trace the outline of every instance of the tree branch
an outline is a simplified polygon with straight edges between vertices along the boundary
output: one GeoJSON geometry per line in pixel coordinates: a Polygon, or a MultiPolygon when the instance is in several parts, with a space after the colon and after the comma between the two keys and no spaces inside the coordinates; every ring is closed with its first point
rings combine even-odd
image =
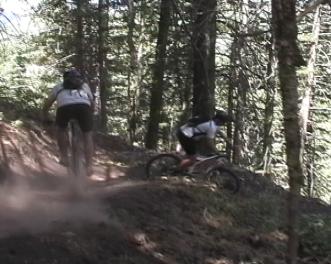
{"type": "Polygon", "coordinates": [[[324,4],[329,4],[331,8],[331,0],[315,0],[311,1],[306,9],[299,14],[297,16],[297,22],[301,21],[305,15],[306,16],[309,13],[313,12],[319,5],[324,4]]]}

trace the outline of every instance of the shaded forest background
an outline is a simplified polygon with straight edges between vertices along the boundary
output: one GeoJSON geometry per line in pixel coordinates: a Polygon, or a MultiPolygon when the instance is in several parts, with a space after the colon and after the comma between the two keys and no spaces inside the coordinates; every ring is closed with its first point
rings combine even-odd
{"type": "MultiPolygon", "coordinates": [[[[207,1],[201,7],[201,1],[157,1],[153,0],[139,1],[128,0],[70,1],[44,0],[33,6],[27,1],[19,1],[30,8],[32,30],[24,32],[17,25],[17,18],[10,17],[3,8],[0,12],[0,88],[1,118],[14,121],[24,115],[36,118],[43,100],[53,85],[60,81],[63,70],[74,65],[82,70],[95,93],[98,107],[96,115],[97,129],[106,133],[121,136],[134,145],[171,152],[175,147],[174,130],[194,113],[210,114],[214,107],[227,109],[235,118],[236,122],[223,129],[233,144],[225,145],[221,139],[217,139],[219,149],[228,151],[232,156],[233,162],[265,175],[283,186],[288,184],[282,108],[278,77],[276,53],[273,44],[271,2],[266,0],[257,1],[251,0],[236,1],[224,0],[207,1]],[[208,50],[215,53],[215,64],[204,65],[204,59],[214,55],[197,53],[197,48],[209,42],[199,42],[199,31],[210,37],[208,50]],[[216,82],[207,85],[213,93],[197,103],[197,93],[204,84],[198,83],[206,75],[216,82]],[[208,16],[201,16],[206,11],[216,8],[215,22],[208,16]],[[211,25],[216,26],[214,35],[211,25]],[[196,76],[197,71],[203,76],[196,76]]],[[[301,127],[304,135],[305,151],[302,156],[304,167],[304,181],[303,194],[330,202],[331,172],[329,166],[331,159],[331,126],[329,121],[331,110],[330,96],[331,50],[331,9],[327,1],[297,1],[298,45],[305,63],[297,68],[299,99],[298,105],[303,120],[301,127]]]]}

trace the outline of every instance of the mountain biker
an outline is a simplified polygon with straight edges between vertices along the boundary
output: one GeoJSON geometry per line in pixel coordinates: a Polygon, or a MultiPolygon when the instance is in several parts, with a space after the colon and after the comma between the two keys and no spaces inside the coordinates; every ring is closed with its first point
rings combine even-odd
{"type": "Polygon", "coordinates": [[[180,144],[186,153],[187,157],[181,161],[180,168],[182,169],[186,169],[196,161],[197,147],[197,142],[202,140],[206,147],[216,152],[218,152],[214,144],[213,140],[219,131],[221,126],[229,122],[233,121],[232,117],[224,110],[217,110],[215,114],[211,119],[209,118],[205,119],[201,118],[193,118],[179,128],[177,132],[177,137],[180,144]]]}
{"type": "Polygon", "coordinates": [[[65,166],[68,166],[68,149],[66,129],[70,120],[73,119],[77,120],[83,133],[85,155],[87,171],[89,176],[92,172],[93,140],[92,136],[94,103],[93,96],[89,87],[84,81],[83,77],[77,69],[71,69],[64,72],[63,77],[63,81],[55,86],[53,88],[48,97],[45,101],[43,107],[43,114],[44,120],[47,120],[48,112],[53,103],[56,101],[57,105],[56,114],[57,136],[57,140],[60,153],[59,163],[65,166]]]}

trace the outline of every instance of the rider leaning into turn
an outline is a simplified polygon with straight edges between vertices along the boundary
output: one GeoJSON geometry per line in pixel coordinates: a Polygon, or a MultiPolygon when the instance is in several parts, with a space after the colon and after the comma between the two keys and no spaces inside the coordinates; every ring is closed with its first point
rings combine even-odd
{"type": "Polygon", "coordinates": [[[68,149],[66,129],[70,120],[73,119],[77,120],[83,133],[84,144],[87,173],[90,175],[92,171],[93,141],[92,135],[93,121],[93,113],[94,105],[93,96],[89,87],[84,81],[83,77],[77,69],[71,69],[63,73],[63,81],[54,87],[44,103],[43,110],[43,116],[47,121],[48,111],[56,100],[57,105],[56,116],[57,134],[57,138],[60,155],[59,162],[66,167],[68,164],[68,149]]]}
{"type": "Polygon", "coordinates": [[[211,149],[217,152],[215,145],[213,140],[220,129],[222,125],[224,125],[228,122],[233,121],[232,117],[225,111],[221,110],[217,110],[215,115],[211,119],[203,121],[196,125],[192,125],[189,121],[178,129],[177,133],[177,137],[181,146],[186,153],[187,157],[181,161],[180,168],[182,169],[186,169],[196,161],[197,147],[197,142],[203,140],[207,148],[211,149]]]}

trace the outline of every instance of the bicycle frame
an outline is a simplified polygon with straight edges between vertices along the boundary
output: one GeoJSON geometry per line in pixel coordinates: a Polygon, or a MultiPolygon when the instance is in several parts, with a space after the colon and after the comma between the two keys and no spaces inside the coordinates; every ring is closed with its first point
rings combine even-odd
{"type": "Polygon", "coordinates": [[[208,161],[212,161],[213,160],[218,161],[218,159],[222,159],[226,158],[227,160],[227,156],[225,153],[224,155],[220,154],[215,154],[217,155],[207,156],[208,157],[200,156],[196,157],[196,162],[189,167],[188,169],[188,173],[193,175],[202,173],[201,172],[201,169],[205,170],[203,171],[207,171],[210,169],[215,166],[214,162],[210,164],[208,161]],[[203,167],[199,169],[196,169],[200,167],[203,167]],[[208,164],[205,164],[206,163],[208,164]],[[204,166],[205,165],[207,166],[204,166]]]}
{"type": "Polygon", "coordinates": [[[164,154],[159,154],[153,157],[147,162],[146,167],[146,176],[149,178],[174,176],[178,176],[205,177],[208,181],[213,183],[213,187],[216,183],[217,188],[229,190],[231,193],[235,193],[239,190],[240,186],[240,180],[231,169],[227,168],[228,156],[220,154],[215,155],[206,157],[197,157],[196,160],[198,160],[186,169],[181,169],[180,166],[181,161],[184,157],[180,155],[173,153],[162,153],[164,154]]]}

